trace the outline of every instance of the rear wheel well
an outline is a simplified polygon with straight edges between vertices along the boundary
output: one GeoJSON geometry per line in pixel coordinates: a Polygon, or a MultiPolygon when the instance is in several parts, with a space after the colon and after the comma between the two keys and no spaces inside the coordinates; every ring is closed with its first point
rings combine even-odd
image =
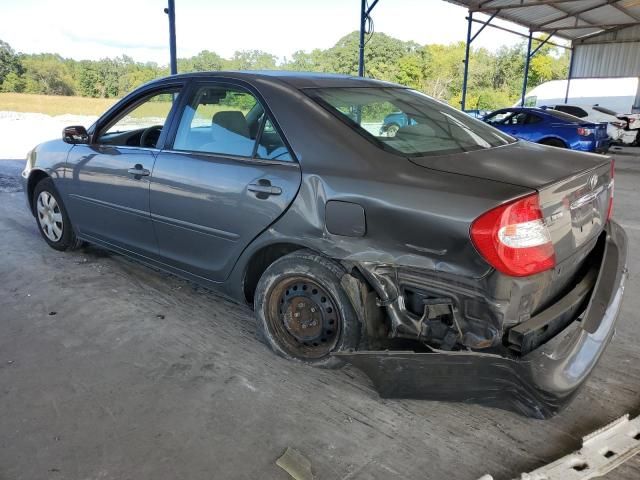
{"type": "Polygon", "coordinates": [[[45,178],[49,178],[49,175],[44,172],[40,170],[35,170],[29,177],[27,187],[28,199],[31,210],[34,215],[33,195],[36,185],[45,178]]]}
{"type": "Polygon", "coordinates": [[[540,140],[538,143],[546,145],[559,147],[566,148],[568,147],[565,141],[555,137],[550,137],[540,140]]]}
{"type": "Polygon", "coordinates": [[[275,261],[279,258],[292,252],[298,250],[305,248],[304,246],[290,243],[279,243],[266,246],[254,253],[248,264],[244,278],[243,286],[245,299],[249,305],[253,305],[253,301],[256,287],[264,271],[275,261]]]}

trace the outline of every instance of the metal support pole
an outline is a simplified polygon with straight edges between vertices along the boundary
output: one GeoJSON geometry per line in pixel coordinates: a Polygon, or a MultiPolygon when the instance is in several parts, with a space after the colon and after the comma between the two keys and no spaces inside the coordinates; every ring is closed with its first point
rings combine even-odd
{"type": "Polygon", "coordinates": [[[570,55],[570,60],[568,73],[567,84],[565,95],[564,103],[567,104],[569,95],[571,78],[572,78],[574,61],[574,50],[575,49],[571,48],[570,55]]]}
{"type": "Polygon", "coordinates": [[[529,70],[531,55],[532,40],[533,38],[531,30],[529,33],[525,63],[524,77],[523,82],[522,92],[520,106],[523,107],[525,102],[526,91],[527,87],[529,70]]]}
{"type": "Polygon", "coordinates": [[[471,35],[473,20],[473,14],[470,10],[467,17],[468,23],[464,65],[463,82],[462,91],[461,108],[464,112],[466,105],[466,98],[468,78],[469,61],[470,53],[471,35]]]}
{"type": "Polygon", "coordinates": [[[530,57],[533,57],[542,47],[548,43],[549,43],[550,39],[555,35],[556,31],[553,31],[546,39],[542,40],[540,44],[530,53],[530,57]]]}
{"type": "Polygon", "coordinates": [[[371,12],[377,4],[379,0],[374,0],[368,7],[367,0],[361,0],[360,21],[359,49],[359,57],[358,74],[360,77],[364,77],[365,66],[364,53],[365,45],[365,41],[364,39],[366,27],[366,23],[370,16],[371,12]]]}
{"type": "Polygon", "coordinates": [[[364,76],[364,47],[365,49],[364,40],[367,14],[366,13],[366,0],[361,0],[360,21],[359,44],[359,55],[358,74],[359,78],[364,76]]]}
{"type": "Polygon", "coordinates": [[[168,15],[169,23],[169,34],[170,56],[170,70],[172,75],[177,74],[177,64],[176,41],[175,16],[175,0],[168,0],[168,7],[163,10],[168,15]]]}

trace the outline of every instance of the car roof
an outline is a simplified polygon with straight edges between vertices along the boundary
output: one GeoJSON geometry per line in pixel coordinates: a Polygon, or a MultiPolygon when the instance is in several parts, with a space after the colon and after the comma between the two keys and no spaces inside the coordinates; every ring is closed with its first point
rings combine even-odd
{"type": "Polygon", "coordinates": [[[217,71],[195,72],[174,75],[155,80],[149,83],[161,82],[171,78],[186,79],[226,78],[250,81],[259,79],[263,81],[278,83],[285,83],[297,89],[308,88],[339,87],[384,87],[407,88],[401,85],[383,81],[343,74],[290,71],[266,70],[257,70],[255,71],[217,71]]]}
{"type": "Polygon", "coordinates": [[[509,107],[507,108],[499,109],[492,112],[487,117],[496,113],[505,112],[515,112],[534,113],[544,117],[555,119],[557,121],[558,119],[568,121],[570,120],[574,123],[579,123],[583,124],[590,123],[594,123],[581,118],[573,116],[573,115],[550,108],[528,107],[509,107]],[[573,119],[565,118],[567,117],[573,117],[573,119]]]}

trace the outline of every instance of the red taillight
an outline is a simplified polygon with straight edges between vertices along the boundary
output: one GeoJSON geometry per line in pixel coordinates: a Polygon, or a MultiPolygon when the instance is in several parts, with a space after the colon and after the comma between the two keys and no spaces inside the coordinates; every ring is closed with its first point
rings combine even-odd
{"type": "Polygon", "coordinates": [[[611,158],[610,175],[610,191],[609,202],[607,214],[607,222],[611,219],[613,214],[614,198],[614,184],[615,164],[615,160],[611,158]]]}
{"type": "Polygon", "coordinates": [[[586,137],[591,135],[593,132],[593,130],[588,128],[580,127],[578,127],[577,130],[578,135],[586,137]]]}
{"type": "Polygon", "coordinates": [[[472,224],[470,232],[472,241],[479,252],[490,265],[499,271],[511,276],[527,276],[553,268],[555,264],[555,253],[549,232],[544,222],[539,203],[538,194],[533,194],[495,208],[478,217],[472,224]]]}

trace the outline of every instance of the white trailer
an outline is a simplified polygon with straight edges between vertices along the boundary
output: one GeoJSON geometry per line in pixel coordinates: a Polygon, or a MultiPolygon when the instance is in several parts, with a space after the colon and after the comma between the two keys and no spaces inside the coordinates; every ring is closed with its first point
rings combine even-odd
{"type": "Polygon", "coordinates": [[[585,78],[571,79],[567,90],[567,80],[557,80],[546,82],[530,90],[525,97],[525,106],[532,107],[547,106],[567,103],[573,105],[584,107],[592,107],[596,105],[621,113],[631,113],[635,111],[640,111],[640,77],[629,77],[627,78],[585,78]]]}

